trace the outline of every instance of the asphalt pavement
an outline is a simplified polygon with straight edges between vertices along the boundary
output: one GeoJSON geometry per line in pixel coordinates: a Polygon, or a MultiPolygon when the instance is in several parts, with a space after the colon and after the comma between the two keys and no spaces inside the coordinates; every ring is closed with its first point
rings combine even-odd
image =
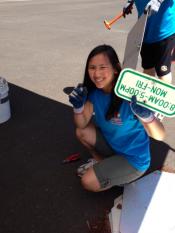
{"type": "MultiPolygon", "coordinates": [[[[106,19],[110,19],[122,11],[123,0],[114,1],[94,0],[84,1],[72,0],[0,0],[0,75],[8,81],[10,89],[9,91],[12,116],[10,120],[0,125],[0,233],[70,233],[107,232],[104,228],[104,218],[107,212],[112,208],[114,199],[122,193],[123,189],[119,186],[102,193],[91,193],[82,189],[79,179],[76,175],[76,168],[90,156],[86,150],[79,144],[75,137],[72,110],[68,102],[67,96],[63,93],[63,88],[67,86],[73,86],[82,81],[86,59],[92,48],[100,44],[111,44],[116,50],[122,62],[123,58],[127,34],[137,20],[136,11],[126,19],[121,19],[114,25],[110,31],[105,29],[103,22],[106,19]],[[82,159],[70,164],[61,164],[62,160],[69,155],[78,152],[82,159]]],[[[164,143],[151,140],[152,162],[149,172],[163,167],[168,171],[175,172],[175,118],[165,118],[164,123],[167,134],[164,143]]],[[[175,76],[175,70],[173,66],[173,73],[175,76]]]]}

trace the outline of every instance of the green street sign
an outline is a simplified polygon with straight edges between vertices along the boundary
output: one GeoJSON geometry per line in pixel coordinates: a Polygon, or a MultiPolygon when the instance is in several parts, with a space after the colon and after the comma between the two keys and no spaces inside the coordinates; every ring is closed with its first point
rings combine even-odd
{"type": "Polygon", "coordinates": [[[122,70],[120,74],[114,90],[116,95],[122,98],[130,101],[132,96],[134,95],[137,97],[137,101],[139,105],[143,106],[153,111],[158,112],[168,117],[175,117],[175,86],[172,85],[160,80],[160,79],[150,76],[132,69],[127,69],[127,68],[122,70]]]}

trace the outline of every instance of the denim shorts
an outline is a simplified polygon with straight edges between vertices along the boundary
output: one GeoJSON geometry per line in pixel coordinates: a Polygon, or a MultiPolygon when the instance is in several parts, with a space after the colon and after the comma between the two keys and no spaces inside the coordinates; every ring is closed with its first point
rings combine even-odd
{"type": "Polygon", "coordinates": [[[106,141],[101,132],[97,127],[96,132],[96,140],[95,149],[98,154],[103,157],[103,160],[97,163],[93,166],[94,170],[94,171],[101,186],[101,189],[103,189],[114,186],[120,186],[131,182],[137,179],[142,176],[145,172],[141,172],[136,169],[131,165],[129,163],[125,157],[120,155],[117,155],[114,151],[109,145],[106,141]]]}

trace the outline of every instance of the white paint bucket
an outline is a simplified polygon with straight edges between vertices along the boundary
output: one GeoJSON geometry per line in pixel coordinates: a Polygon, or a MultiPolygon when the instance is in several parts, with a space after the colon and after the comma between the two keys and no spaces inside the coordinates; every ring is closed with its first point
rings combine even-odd
{"type": "Polygon", "coordinates": [[[11,116],[10,108],[9,97],[8,93],[9,91],[8,83],[7,82],[4,78],[0,77],[0,123],[2,123],[8,120],[11,116]]]}

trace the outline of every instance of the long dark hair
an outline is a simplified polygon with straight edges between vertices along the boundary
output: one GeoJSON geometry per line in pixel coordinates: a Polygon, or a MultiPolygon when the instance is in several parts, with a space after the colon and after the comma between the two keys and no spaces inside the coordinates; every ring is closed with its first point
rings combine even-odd
{"type": "Polygon", "coordinates": [[[121,71],[121,67],[118,56],[117,55],[115,51],[111,46],[107,45],[100,45],[96,47],[90,52],[90,53],[87,59],[85,69],[83,85],[87,88],[89,94],[93,89],[96,89],[96,87],[94,83],[91,80],[89,76],[88,70],[88,66],[91,59],[92,58],[97,55],[99,54],[103,54],[108,57],[109,60],[114,70],[117,71],[114,77],[114,86],[113,84],[111,103],[108,110],[106,115],[106,119],[108,120],[112,117],[113,117],[116,112],[118,112],[119,109],[122,102],[122,99],[116,96],[114,92],[114,88],[117,81],[117,79],[121,71]]]}

